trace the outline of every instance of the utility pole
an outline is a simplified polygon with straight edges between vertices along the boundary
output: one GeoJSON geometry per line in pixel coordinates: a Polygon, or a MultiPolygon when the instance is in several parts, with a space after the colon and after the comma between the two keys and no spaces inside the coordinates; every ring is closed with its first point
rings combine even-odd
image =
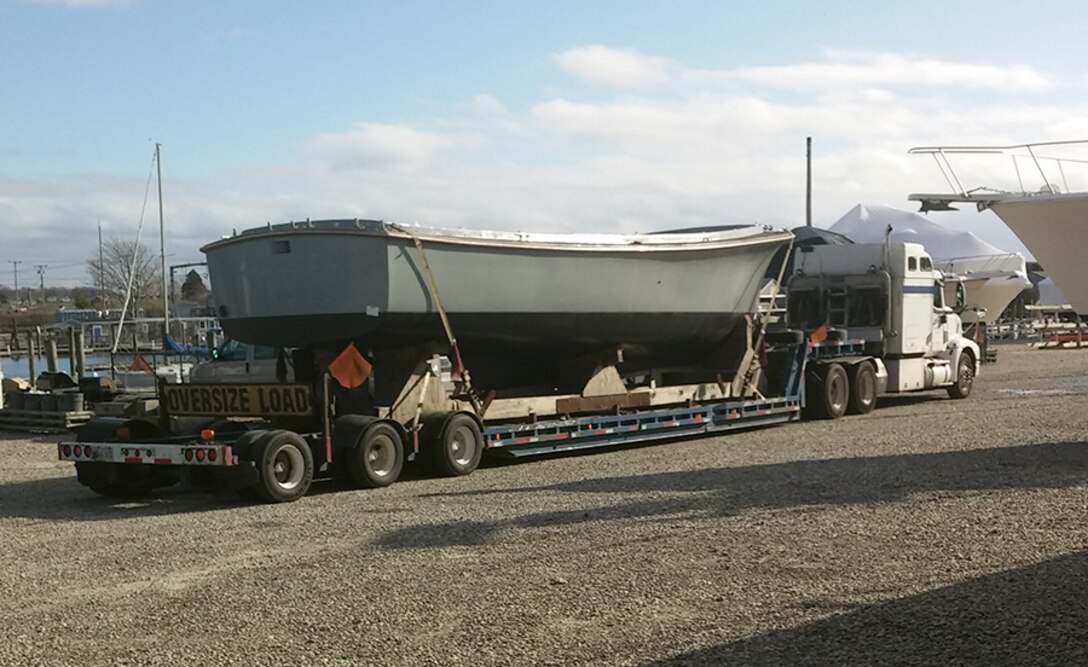
{"type": "Polygon", "coordinates": [[[45,293],[44,280],[45,270],[49,267],[46,265],[39,264],[34,266],[35,267],[40,279],[40,290],[41,294],[40,299],[40,303],[43,304],[45,303],[45,293]]]}
{"type": "Polygon", "coordinates": [[[104,260],[102,234],[101,221],[99,217],[98,222],[99,270],[98,275],[99,299],[103,311],[108,311],[108,301],[105,293],[104,280],[104,260]]]}
{"type": "Polygon", "coordinates": [[[812,138],[807,136],[806,141],[806,226],[812,227],[812,168],[811,164],[812,152],[812,138]]]}
{"type": "Polygon", "coordinates": [[[163,331],[165,337],[169,332],[169,298],[167,280],[168,282],[165,248],[165,243],[163,209],[161,169],[161,157],[160,152],[161,144],[156,143],[156,161],[158,188],[158,198],[160,229],[160,253],[161,263],[164,317],[163,324],[163,331]]]}
{"type": "Polygon", "coordinates": [[[7,260],[13,265],[14,277],[14,287],[16,306],[18,306],[20,302],[19,290],[18,281],[18,264],[23,262],[19,260],[7,260]]]}

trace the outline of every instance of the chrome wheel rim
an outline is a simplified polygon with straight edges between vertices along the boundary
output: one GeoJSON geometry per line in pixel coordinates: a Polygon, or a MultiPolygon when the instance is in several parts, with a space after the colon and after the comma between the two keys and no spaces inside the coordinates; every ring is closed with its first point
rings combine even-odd
{"type": "Polygon", "coordinates": [[[370,441],[365,453],[367,465],[376,476],[388,476],[392,471],[396,459],[394,443],[388,435],[380,434],[370,441]]]}
{"type": "Polygon", "coordinates": [[[451,458],[458,465],[466,465],[472,462],[475,457],[478,444],[473,430],[468,425],[462,425],[453,430],[449,438],[448,447],[451,458]]]}
{"type": "Polygon", "coordinates": [[[305,463],[303,455],[293,444],[282,444],[275,450],[270,458],[270,465],[271,477],[275,479],[278,486],[284,490],[292,490],[298,487],[303,480],[305,469],[305,463]]]}

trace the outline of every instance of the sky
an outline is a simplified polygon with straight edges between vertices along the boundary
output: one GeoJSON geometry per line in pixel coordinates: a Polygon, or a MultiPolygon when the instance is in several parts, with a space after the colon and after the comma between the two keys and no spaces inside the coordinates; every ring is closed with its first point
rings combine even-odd
{"type": "MultiPolygon", "coordinates": [[[[39,282],[34,265],[42,265],[47,286],[88,284],[84,262],[96,253],[98,224],[107,238],[141,239],[158,255],[158,213],[152,156],[160,143],[167,263],[201,262],[200,246],[237,230],[288,220],[364,217],[435,226],[534,231],[635,232],[718,224],[758,223],[790,228],[805,222],[805,139],[812,136],[813,224],[828,227],[860,202],[916,210],[908,194],[949,190],[932,159],[907,153],[912,146],[995,145],[1088,138],[1087,21],[1080,3],[947,2],[624,1],[410,1],[403,2],[240,0],[0,0],[0,284],[39,282]]],[[[1025,250],[995,215],[971,209],[929,216],[934,222],[972,231],[1001,249],[1025,250]]],[[[1003,162],[965,185],[996,185],[1012,168],[1003,162]]]]}

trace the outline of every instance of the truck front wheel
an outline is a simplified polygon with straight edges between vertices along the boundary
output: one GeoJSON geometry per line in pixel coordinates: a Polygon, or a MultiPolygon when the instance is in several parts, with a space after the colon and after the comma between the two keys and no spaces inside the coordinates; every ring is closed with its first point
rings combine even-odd
{"type": "Polygon", "coordinates": [[[288,431],[278,430],[270,432],[253,447],[252,458],[259,472],[259,479],[254,490],[261,499],[267,502],[290,502],[302,497],[308,491],[313,477],[314,465],[312,453],[308,444],[298,434],[288,431]]]}
{"type": "Polygon", "coordinates": [[[973,386],[975,366],[974,358],[971,353],[965,351],[961,355],[958,363],[956,380],[955,384],[948,387],[947,391],[952,398],[959,399],[967,398],[971,393],[973,386]]]}

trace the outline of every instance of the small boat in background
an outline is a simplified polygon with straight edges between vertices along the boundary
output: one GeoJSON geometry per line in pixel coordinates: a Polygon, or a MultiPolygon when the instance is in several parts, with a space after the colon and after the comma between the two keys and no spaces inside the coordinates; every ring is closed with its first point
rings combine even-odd
{"type": "Polygon", "coordinates": [[[891,226],[890,241],[922,243],[931,256],[935,266],[951,279],[946,284],[946,303],[956,303],[955,292],[957,282],[964,285],[966,294],[960,317],[966,323],[996,321],[1009,304],[1024,290],[1031,287],[1024,257],[1018,253],[1010,253],[987,243],[970,232],[954,230],[933,222],[918,214],[887,206],[858,204],[832,225],[831,229],[847,236],[858,243],[882,243],[887,230],[891,226]]]}
{"type": "Polygon", "coordinates": [[[979,211],[990,209],[1011,229],[1047,272],[1078,314],[1088,312],[1088,191],[1071,188],[1070,180],[1084,182],[1088,174],[1088,140],[1027,143],[1010,146],[944,146],[912,148],[909,153],[933,156],[952,192],[935,194],[923,193],[909,195],[908,199],[920,203],[922,212],[955,210],[951,204],[966,203],[975,205],[979,211]],[[951,158],[989,180],[989,185],[967,188],[952,164],[951,158]],[[1009,175],[1002,181],[994,167],[994,159],[1010,161],[1004,170],[1009,175]]]}

